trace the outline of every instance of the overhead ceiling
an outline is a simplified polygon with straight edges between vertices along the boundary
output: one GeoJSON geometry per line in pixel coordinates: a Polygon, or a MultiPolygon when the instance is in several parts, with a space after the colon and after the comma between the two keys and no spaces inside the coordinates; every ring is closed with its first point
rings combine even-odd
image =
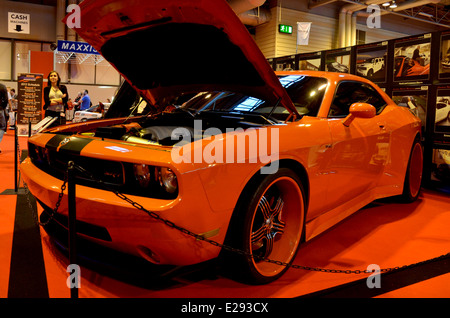
{"type": "MultiPolygon", "coordinates": [[[[426,1],[420,0],[415,1],[413,0],[395,0],[399,8],[404,4],[410,4],[416,2],[417,5],[404,10],[384,8],[381,9],[390,14],[404,17],[441,27],[450,28],[450,0],[442,0],[437,3],[432,3],[438,1],[430,1],[427,4],[426,1]]],[[[317,8],[325,5],[334,4],[338,6],[343,6],[347,4],[367,4],[372,3],[375,1],[365,0],[307,0],[309,9],[317,8]]],[[[386,0],[387,3],[392,0],[386,0]]]]}
{"type": "MultiPolygon", "coordinates": [[[[418,21],[448,28],[450,28],[450,0],[441,0],[438,4],[430,3],[422,5],[405,10],[393,12],[390,8],[392,14],[393,14],[418,21]]],[[[298,0],[296,1],[308,2],[308,6],[311,8],[315,8],[332,3],[337,5],[342,4],[342,5],[349,4],[365,4],[368,0],[298,0]]],[[[56,6],[58,0],[10,0],[13,1],[22,2],[52,6],[56,6]]],[[[266,3],[272,3],[283,4],[283,0],[267,0],[266,3]]],[[[399,6],[403,3],[413,1],[411,0],[395,0],[399,6]]]]}

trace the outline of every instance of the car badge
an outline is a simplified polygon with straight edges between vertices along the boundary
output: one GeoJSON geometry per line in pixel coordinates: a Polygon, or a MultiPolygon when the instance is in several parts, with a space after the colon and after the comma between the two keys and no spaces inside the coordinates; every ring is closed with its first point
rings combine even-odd
{"type": "Polygon", "coordinates": [[[68,142],[69,144],[70,138],[65,138],[60,142],[59,147],[61,147],[67,144],[68,142]]]}

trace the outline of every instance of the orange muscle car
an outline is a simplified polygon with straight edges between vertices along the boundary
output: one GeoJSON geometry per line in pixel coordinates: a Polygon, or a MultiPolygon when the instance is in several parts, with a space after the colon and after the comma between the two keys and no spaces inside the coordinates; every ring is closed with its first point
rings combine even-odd
{"type": "Polygon", "coordinates": [[[24,180],[43,208],[42,221],[67,227],[68,202],[64,198],[55,214],[54,210],[69,160],[77,166],[76,191],[77,231],[79,236],[124,252],[141,256],[153,263],[185,265],[216,259],[225,262],[236,279],[252,283],[267,283],[280,277],[294,259],[300,245],[376,199],[393,195],[410,202],[419,196],[422,172],[421,121],[405,108],[398,106],[372,82],[354,75],[313,71],[274,72],[246,29],[225,0],[164,1],[86,0],[81,3],[81,28],[75,30],[111,63],[126,79],[104,119],[55,127],[29,138],[29,157],[20,165],[24,180]]]}

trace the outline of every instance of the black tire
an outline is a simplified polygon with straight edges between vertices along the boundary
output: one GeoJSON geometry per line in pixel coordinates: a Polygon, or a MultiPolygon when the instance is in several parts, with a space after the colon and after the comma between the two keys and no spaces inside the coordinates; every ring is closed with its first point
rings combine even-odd
{"type": "Polygon", "coordinates": [[[275,280],[284,274],[288,267],[261,260],[263,258],[282,262],[290,265],[294,259],[303,237],[306,208],[304,190],[300,179],[292,170],[285,168],[280,168],[276,173],[255,178],[243,192],[233,215],[227,235],[226,244],[244,252],[248,255],[227,251],[223,255],[227,266],[226,271],[235,279],[245,283],[254,284],[264,284],[275,280]],[[257,257],[249,257],[250,253],[257,257]]]}
{"type": "Polygon", "coordinates": [[[401,201],[408,203],[415,201],[418,197],[420,193],[422,179],[423,167],[423,151],[421,143],[417,138],[412,146],[405,177],[404,184],[403,192],[401,196],[401,201]]]}

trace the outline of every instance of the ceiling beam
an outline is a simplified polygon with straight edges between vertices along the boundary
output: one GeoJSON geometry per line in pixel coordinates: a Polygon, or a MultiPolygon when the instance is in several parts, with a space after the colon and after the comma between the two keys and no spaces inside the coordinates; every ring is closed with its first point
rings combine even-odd
{"type": "MultiPolygon", "coordinates": [[[[438,6],[435,4],[429,4],[430,6],[432,5],[436,6],[436,10],[429,14],[433,14],[433,20],[426,16],[419,15],[418,12],[414,14],[415,11],[421,10],[419,6],[404,10],[396,11],[391,10],[380,7],[381,14],[391,14],[414,20],[423,22],[429,24],[447,28],[450,28],[450,17],[447,11],[442,10],[438,10],[438,6]],[[434,16],[435,12],[439,12],[440,18],[434,16]]],[[[363,1],[355,0],[339,0],[346,3],[354,4],[365,5],[363,1]]],[[[397,4],[401,5],[401,2],[397,4]]]]}
{"type": "Polygon", "coordinates": [[[309,0],[308,3],[308,8],[311,9],[315,8],[331,3],[338,1],[336,0],[309,0]]]}

